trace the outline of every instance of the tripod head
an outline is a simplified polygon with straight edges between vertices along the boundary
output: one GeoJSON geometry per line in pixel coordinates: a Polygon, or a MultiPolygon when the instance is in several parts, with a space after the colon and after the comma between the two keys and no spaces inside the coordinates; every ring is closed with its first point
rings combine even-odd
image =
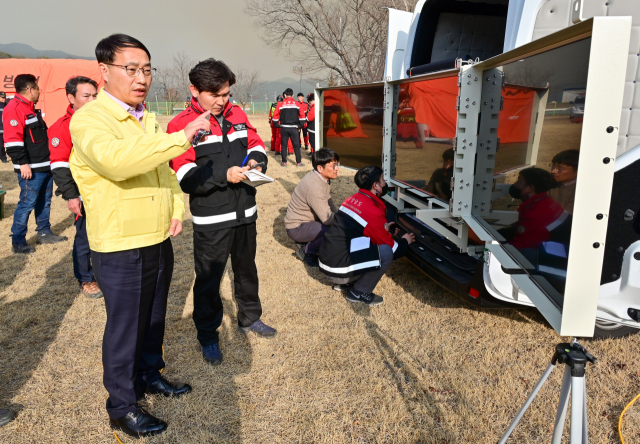
{"type": "Polygon", "coordinates": [[[568,365],[571,369],[571,377],[584,377],[585,369],[587,362],[595,363],[597,359],[592,355],[581,345],[575,339],[570,343],[561,343],[556,346],[556,349],[552,359],[552,364],[560,363],[568,365]]]}

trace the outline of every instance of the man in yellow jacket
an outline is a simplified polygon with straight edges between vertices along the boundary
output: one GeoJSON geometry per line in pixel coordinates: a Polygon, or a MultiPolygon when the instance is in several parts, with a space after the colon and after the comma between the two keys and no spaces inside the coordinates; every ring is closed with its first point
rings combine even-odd
{"type": "Polygon", "coordinates": [[[87,230],[95,276],[104,294],[107,318],[103,340],[104,385],[109,394],[106,406],[112,428],[136,437],[154,435],[164,431],[168,424],[139,408],[137,401],[144,393],[178,396],[192,391],[188,384],[172,384],[161,376],[160,371],[164,366],[162,351],[167,300],[174,260],[170,237],[181,233],[184,210],[184,197],[175,175],[167,162],[187,151],[199,130],[209,131],[209,113],[204,114],[181,131],[168,135],[161,130],[153,114],[149,114],[142,105],[151,84],[153,72],[149,51],[141,42],[127,35],[115,34],[100,41],[96,48],[96,56],[106,85],[95,100],[76,112],[69,125],[74,148],[69,161],[73,176],[80,190],[87,216],[87,230]]]}

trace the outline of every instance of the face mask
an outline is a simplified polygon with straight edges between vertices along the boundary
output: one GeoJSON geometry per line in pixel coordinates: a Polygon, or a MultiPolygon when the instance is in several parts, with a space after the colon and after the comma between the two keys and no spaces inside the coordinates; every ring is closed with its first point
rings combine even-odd
{"type": "Polygon", "coordinates": [[[521,200],[521,194],[522,190],[521,190],[514,185],[516,184],[512,184],[509,189],[509,195],[515,199],[521,200]]]}
{"type": "Polygon", "coordinates": [[[388,194],[389,190],[389,187],[386,183],[383,188],[382,186],[382,190],[380,194],[375,194],[378,196],[383,196],[388,194]]]}

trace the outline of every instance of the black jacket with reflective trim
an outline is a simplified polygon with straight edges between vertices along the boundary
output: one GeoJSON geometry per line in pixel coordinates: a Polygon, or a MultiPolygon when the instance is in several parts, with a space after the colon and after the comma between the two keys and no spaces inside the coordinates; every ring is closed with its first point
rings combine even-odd
{"type": "MultiPolygon", "coordinates": [[[[256,188],[241,182],[236,184],[227,182],[227,170],[234,166],[241,166],[244,161],[254,160],[265,163],[262,169],[266,174],[267,157],[263,142],[243,111],[229,102],[223,113],[222,128],[214,116],[210,117],[211,127],[210,134],[203,137],[197,146],[189,148],[184,154],[174,159],[170,163],[184,192],[189,195],[194,231],[210,231],[233,227],[254,222],[257,218],[256,188]]],[[[167,132],[172,133],[182,130],[189,123],[197,118],[203,111],[198,102],[194,99],[191,106],[177,116],[169,123],[167,132]]]]}

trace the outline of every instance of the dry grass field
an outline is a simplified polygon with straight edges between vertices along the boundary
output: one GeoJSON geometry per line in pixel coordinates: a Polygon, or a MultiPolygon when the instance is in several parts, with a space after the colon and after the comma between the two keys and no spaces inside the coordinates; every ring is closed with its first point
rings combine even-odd
{"type": "MultiPolygon", "coordinates": [[[[280,330],[273,340],[243,336],[237,332],[230,269],[222,284],[226,312],[222,328],[221,345],[226,361],[214,368],[201,361],[191,317],[193,280],[192,231],[188,213],[184,232],[173,242],[176,261],[168,308],[165,347],[167,360],[166,377],[190,382],[194,393],[179,399],[147,397],[142,404],[170,424],[167,433],[141,441],[145,443],[496,443],[548,364],[555,344],[562,340],[534,309],[484,311],[467,305],[440,288],[405,259],[395,262],[376,290],[386,299],[383,305],[371,308],[347,303],[318,270],[307,268],[293,256],[294,243],[285,234],[283,219],[291,192],[310,166],[281,168],[271,155],[268,174],[277,182],[258,188],[258,248],[257,257],[265,321],[280,330]]],[[[101,338],[105,320],[104,300],[91,300],[80,295],[72,271],[71,251],[74,229],[64,201],[54,197],[51,220],[55,232],[69,236],[70,242],[37,247],[36,253],[25,257],[11,254],[9,232],[18,195],[17,181],[10,165],[0,163],[0,182],[8,193],[5,201],[6,217],[0,225],[0,319],[0,405],[18,409],[17,419],[0,430],[1,444],[62,443],[117,443],[108,426],[104,405],[107,395],[102,385],[101,338]]],[[[617,420],[623,408],[640,390],[640,335],[618,340],[582,341],[600,361],[587,370],[590,433],[592,443],[617,443],[617,420]]],[[[549,443],[563,371],[557,368],[512,436],[511,443],[549,443]]],[[[353,171],[343,170],[331,186],[337,203],[354,191],[353,171]]],[[[627,413],[624,428],[627,443],[640,442],[640,404],[627,413]]],[[[253,116],[263,139],[270,140],[265,116],[253,116]]],[[[36,242],[32,230],[28,242],[36,242]]],[[[120,435],[124,443],[135,441],[120,435]]]]}

